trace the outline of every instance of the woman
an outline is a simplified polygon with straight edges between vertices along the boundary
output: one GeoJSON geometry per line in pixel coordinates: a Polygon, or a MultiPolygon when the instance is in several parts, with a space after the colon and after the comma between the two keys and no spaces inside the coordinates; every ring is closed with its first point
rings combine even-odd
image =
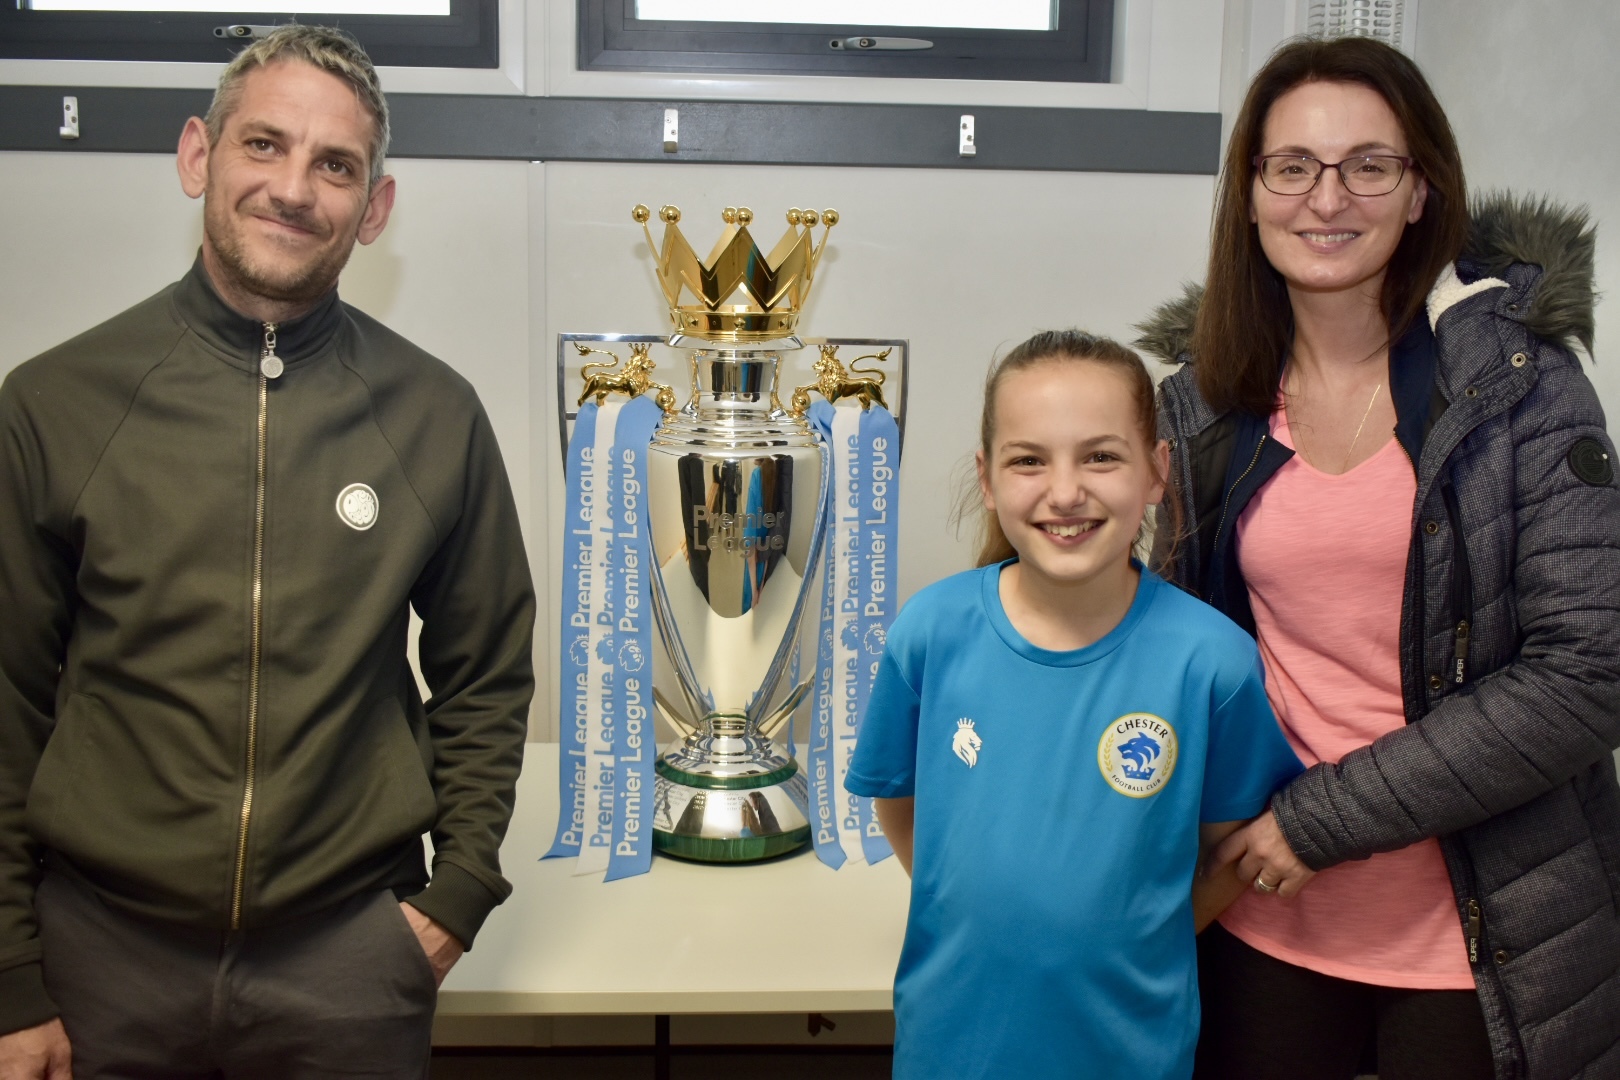
{"type": "Polygon", "coordinates": [[[1583,217],[1501,198],[1480,207],[1470,227],[1461,165],[1447,120],[1418,69],[1399,52],[1366,39],[1290,42],[1257,74],[1233,131],[1219,191],[1207,287],[1158,312],[1138,344],[1185,366],[1161,386],[1161,434],[1170,441],[1188,533],[1180,542],[1175,579],[1258,636],[1273,708],[1308,771],[1275,796],[1268,811],[1211,854],[1255,886],[1200,941],[1204,1020],[1199,1074],[1208,1077],[1350,1078],[1374,1048],[1381,1078],[1620,1076],[1620,796],[1612,753],[1620,738],[1620,500],[1601,408],[1570,347],[1591,342],[1591,236],[1583,217]]]}

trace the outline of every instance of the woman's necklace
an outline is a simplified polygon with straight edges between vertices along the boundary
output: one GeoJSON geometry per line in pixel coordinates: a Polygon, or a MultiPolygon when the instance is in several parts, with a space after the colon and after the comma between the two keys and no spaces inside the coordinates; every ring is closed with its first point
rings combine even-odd
{"type": "Polygon", "coordinates": [[[1348,471],[1350,461],[1364,429],[1365,425],[1382,387],[1381,380],[1375,387],[1356,431],[1347,447],[1343,461],[1341,465],[1340,474],[1348,471]]]}
{"type": "Polygon", "coordinates": [[[1361,435],[1374,403],[1381,389],[1381,382],[1376,386],[1354,435],[1346,451],[1345,457],[1340,470],[1341,474],[1348,471],[1350,461],[1357,443],[1361,435]]]}

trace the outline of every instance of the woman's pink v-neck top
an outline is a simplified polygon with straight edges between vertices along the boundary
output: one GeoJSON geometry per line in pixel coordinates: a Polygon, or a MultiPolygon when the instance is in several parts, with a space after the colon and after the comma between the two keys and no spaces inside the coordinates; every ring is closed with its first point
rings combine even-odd
{"type": "MultiPolygon", "coordinates": [[[[1416,483],[1412,464],[1400,444],[1393,437],[1373,456],[1341,476],[1322,473],[1296,453],[1254,496],[1237,520],[1235,540],[1255,619],[1268,696],[1289,742],[1305,765],[1335,761],[1405,723],[1400,685],[1399,626],[1416,483]]],[[[1438,841],[1430,839],[1400,850],[1334,866],[1316,875],[1292,900],[1248,892],[1221,917],[1222,926],[1252,947],[1284,961],[1335,977],[1376,985],[1420,989],[1474,989],[1458,912],[1438,841]]],[[[1272,437],[1295,449],[1283,408],[1271,420],[1272,437]]]]}

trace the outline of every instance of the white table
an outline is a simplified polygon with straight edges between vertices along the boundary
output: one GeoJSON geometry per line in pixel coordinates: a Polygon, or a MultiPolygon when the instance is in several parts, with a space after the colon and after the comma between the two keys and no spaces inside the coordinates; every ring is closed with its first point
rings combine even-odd
{"type": "Polygon", "coordinates": [[[892,1009],[892,982],[901,944],[908,901],[908,879],[893,857],[873,867],[858,863],[833,872],[808,850],[766,863],[741,866],[699,865],[655,855],[650,873],[609,883],[575,874],[576,859],[539,860],[551,843],[557,818],[557,745],[531,742],[527,748],[514,818],[501,853],[503,871],[515,893],[490,916],[471,951],[452,969],[439,998],[440,1014],[497,1015],[683,1014],[878,1011],[892,1009]],[[835,904],[848,913],[838,939],[809,931],[835,904]]]}

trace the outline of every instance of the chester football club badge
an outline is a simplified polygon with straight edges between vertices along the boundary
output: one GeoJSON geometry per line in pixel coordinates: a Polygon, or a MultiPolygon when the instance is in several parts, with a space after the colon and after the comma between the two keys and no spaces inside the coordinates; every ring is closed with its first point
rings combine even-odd
{"type": "Polygon", "coordinates": [[[1166,720],[1149,713],[1129,713],[1109,723],[1099,743],[1098,763],[1101,773],[1113,789],[1124,795],[1135,798],[1145,798],[1158,792],[1170,779],[1177,761],[1179,745],[1175,730],[1166,720]]]}

